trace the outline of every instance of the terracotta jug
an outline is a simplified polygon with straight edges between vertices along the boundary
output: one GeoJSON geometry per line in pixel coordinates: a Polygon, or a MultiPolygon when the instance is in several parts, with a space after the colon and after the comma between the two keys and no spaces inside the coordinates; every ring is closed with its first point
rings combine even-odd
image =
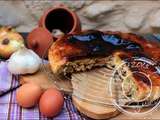
{"type": "MultiPolygon", "coordinates": [[[[52,30],[54,29],[58,29],[64,33],[65,34],[69,34],[82,31],[81,30],[81,25],[78,17],[75,12],[72,11],[64,5],[62,5],[62,4],[55,7],[49,8],[51,9],[46,10],[42,16],[39,21],[39,27],[30,32],[27,38],[27,43],[28,47],[34,50],[40,57],[44,57],[44,55],[46,52],[47,54],[46,49],[49,48],[50,44],[51,43],[57,39],[56,37],[52,35],[52,30]],[[52,40],[51,38],[52,36],[52,40]]],[[[45,56],[47,56],[46,54],[45,56]]]]}
{"type": "Polygon", "coordinates": [[[45,28],[51,32],[52,32],[53,29],[58,29],[62,31],[62,32],[66,34],[69,33],[80,32],[81,30],[81,26],[80,21],[78,17],[75,12],[72,11],[64,5],[62,4],[59,5],[55,7],[51,8],[44,12],[43,16],[41,17],[39,23],[39,27],[41,27],[45,28]]]}

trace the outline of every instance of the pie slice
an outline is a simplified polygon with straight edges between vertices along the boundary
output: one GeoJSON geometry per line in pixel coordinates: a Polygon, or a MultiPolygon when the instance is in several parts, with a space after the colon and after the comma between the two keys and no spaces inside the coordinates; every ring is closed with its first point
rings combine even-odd
{"type": "MultiPolygon", "coordinates": [[[[153,60],[157,67],[160,61],[160,44],[154,43],[155,42],[150,42],[139,36],[131,33],[111,32],[109,31],[104,33],[99,31],[86,31],[78,34],[67,35],[61,38],[54,43],[49,50],[48,56],[51,67],[54,74],[60,74],[71,77],[72,74],[80,72],[84,72],[89,71],[94,68],[98,68],[105,67],[112,70],[116,69],[120,64],[124,63],[125,59],[131,59],[136,56],[146,58],[153,60]]],[[[147,97],[147,100],[154,101],[160,97],[159,90],[160,92],[160,73],[152,67],[148,69],[144,69],[140,67],[135,70],[141,72],[142,72],[150,76],[151,81],[147,80],[144,76],[142,76],[133,72],[135,71],[132,67],[124,66],[125,72],[120,70],[119,78],[122,79],[123,90],[126,97],[133,99],[137,101],[141,101],[147,97]],[[149,97],[146,96],[149,95],[149,97]]]]}

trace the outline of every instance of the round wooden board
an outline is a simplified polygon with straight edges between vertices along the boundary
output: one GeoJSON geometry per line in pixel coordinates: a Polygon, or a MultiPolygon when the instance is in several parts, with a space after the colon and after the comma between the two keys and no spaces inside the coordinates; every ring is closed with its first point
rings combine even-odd
{"type": "Polygon", "coordinates": [[[84,101],[81,100],[74,96],[72,96],[72,99],[73,103],[79,111],[88,117],[95,119],[106,119],[111,118],[117,116],[120,112],[115,108],[111,106],[102,106],[94,104],[84,101]]]}

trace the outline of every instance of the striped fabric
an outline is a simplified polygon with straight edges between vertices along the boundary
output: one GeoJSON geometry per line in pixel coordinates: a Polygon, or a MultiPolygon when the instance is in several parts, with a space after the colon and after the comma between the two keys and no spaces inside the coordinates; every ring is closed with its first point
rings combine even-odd
{"type": "Polygon", "coordinates": [[[7,92],[8,92],[18,87],[19,85],[17,80],[15,84],[13,87],[12,84],[13,80],[18,79],[18,76],[14,76],[8,71],[7,66],[7,62],[2,62],[1,60],[0,65],[0,96],[1,96],[7,92]]]}
{"type": "MultiPolygon", "coordinates": [[[[15,96],[16,92],[15,87],[16,89],[19,85],[17,80],[17,76],[12,76],[8,71],[6,66],[6,62],[1,62],[0,65],[0,120],[45,120],[49,119],[45,117],[39,112],[38,106],[28,109],[24,109],[18,105],[15,96]]],[[[63,108],[61,112],[57,117],[51,119],[58,120],[83,120],[87,119],[81,116],[81,115],[76,109],[73,105],[70,96],[65,96],[65,102],[63,108]]]]}

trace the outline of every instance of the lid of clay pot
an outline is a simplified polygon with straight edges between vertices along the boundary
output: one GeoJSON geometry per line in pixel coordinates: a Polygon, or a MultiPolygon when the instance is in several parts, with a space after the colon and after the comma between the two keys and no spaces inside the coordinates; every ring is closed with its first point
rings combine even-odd
{"type": "Polygon", "coordinates": [[[45,57],[43,56],[47,57],[46,52],[47,54],[46,50],[49,50],[46,48],[49,48],[53,41],[53,39],[52,35],[47,29],[40,27],[34,29],[28,34],[27,39],[27,44],[28,48],[29,48],[35,51],[40,57],[45,57]]]}

